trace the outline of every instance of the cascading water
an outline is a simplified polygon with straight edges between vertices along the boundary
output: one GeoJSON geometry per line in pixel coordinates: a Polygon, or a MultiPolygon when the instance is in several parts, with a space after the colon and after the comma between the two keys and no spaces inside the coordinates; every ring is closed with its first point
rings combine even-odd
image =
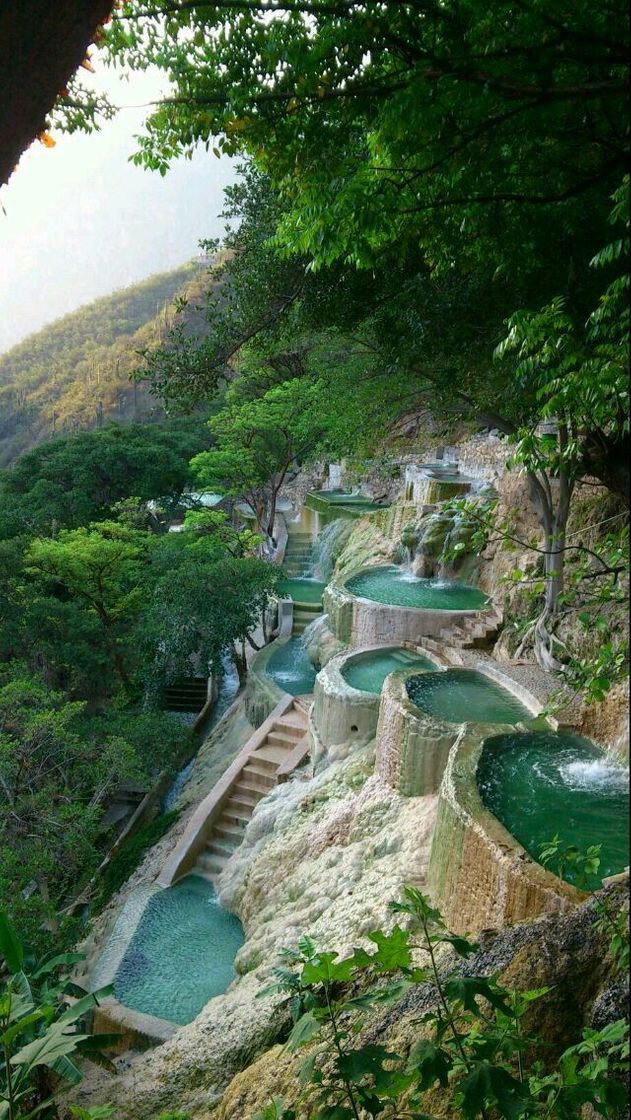
{"type": "Polygon", "coordinates": [[[306,574],[327,583],[332,574],[337,558],[350,537],[354,522],[339,518],[326,525],[316,538],[313,545],[310,560],[310,569],[306,574]]]}
{"type": "Polygon", "coordinates": [[[312,693],[316,674],[316,670],[309,659],[305,642],[302,635],[295,635],[285,642],[274,652],[267,665],[266,672],[276,683],[280,688],[291,695],[298,696],[312,693]]]}

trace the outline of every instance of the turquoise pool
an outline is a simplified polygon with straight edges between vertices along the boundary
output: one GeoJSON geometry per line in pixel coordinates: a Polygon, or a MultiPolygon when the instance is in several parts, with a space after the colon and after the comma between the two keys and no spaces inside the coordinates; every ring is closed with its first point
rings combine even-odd
{"type": "Polygon", "coordinates": [[[233,961],[244,940],[243,930],[239,919],[219,905],[213,886],[200,876],[189,875],[174,885],[151,897],[119,967],[114,982],[115,997],[126,1007],[182,1025],[192,1021],[210,999],[224,992],[235,976],[233,961]]]}
{"type": "Polygon", "coordinates": [[[292,598],[295,602],[314,603],[321,603],[324,590],[326,586],[324,582],[311,578],[305,577],[284,580],[279,583],[277,589],[280,596],[284,598],[292,598]]]}
{"type": "Polygon", "coordinates": [[[267,664],[267,673],[283,690],[291,695],[302,695],[312,693],[315,681],[316,672],[307,655],[304,645],[300,636],[294,636],[278,648],[272,655],[267,664]]]}
{"type": "Polygon", "coordinates": [[[386,566],[361,572],[347,581],[346,588],[353,594],[379,603],[423,609],[460,610],[481,610],[489,604],[485,594],[476,587],[436,578],[419,578],[396,566],[386,566]]]}
{"type": "MultiPolygon", "coordinates": [[[[629,823],[628,814],[629,772],[590,741],[576,735],[546,731],[499,735],[486,741],[477,767],[477,781],[482,801],[533,858],[538,859],[542,846],[558,833],[564,848],[575,844],[583,853],[591,845],[602,844],[599,872],[587,880],[588,889],[598,889],[604,877],[621,872],[629,864],[629,823]]],[[[575,880],[572,872],[563,874],[569,883],[575,880]]],[[[558,873],[558,861],[550,863],[550,869],[558,873]]]]}
{"type": "Polygon", "coordinates": [[[532,712],[506,689],[475,670],[465,669],[451,669],[440,672],[433,672],[407,678],[407,693],[412,702],[429,715],[448,722],[461,723],[465,722],[514,724],[532,719],[532,712]]]}
{"type": "Polygon", "coordinates": [[[346,682],[352,687],[367,692],[377,694],[381,693],[385,679],[391,673],[398,670],[415,668],[431,670],[435,670],[435,663],[428,657],[403,648],[398,648],[368,652],[349,659],[341,669],[341,674],[346,682]]]}

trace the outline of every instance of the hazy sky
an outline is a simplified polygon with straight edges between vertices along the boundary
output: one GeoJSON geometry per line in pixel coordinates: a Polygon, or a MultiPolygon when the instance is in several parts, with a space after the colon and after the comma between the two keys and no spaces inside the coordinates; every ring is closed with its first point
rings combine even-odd
{"type": "Polygon", "coordinates": [[[0,251],[0,353],[32,331],[99,296],[175,266],[196,255],[200,238],[220,236],[224,225],[219,219],[223,187],[234,179],[234,165],[224,156],[219,160],[201,149],[191,161],[180,159],[164,177],[128,163],[147,108],[136,107],[158,97],[162,75],[138,74],[128,82],[96,62],[96,75],[84,78],[108,94],[114,104],[127,106],[113,121],[105,123],[100,132],[89,135],[52,132],[57,145],[50,149],[36,142],[22,157],[8,184],[0,190],[0,251]]]}

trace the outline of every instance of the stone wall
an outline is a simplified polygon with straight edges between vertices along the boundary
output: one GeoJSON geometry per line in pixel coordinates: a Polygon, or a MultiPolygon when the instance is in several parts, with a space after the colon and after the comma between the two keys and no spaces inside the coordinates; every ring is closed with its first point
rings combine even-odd
{"type": "Polygon", "coordinates": [[[418,675],[418,668],[393,673],[386,679],[382,693],[377,730],[376,771],[384,782],[405,796],[416,796],[438,792],[451,748],[462,731],[462,725],[442,722],[425,715],[408,698],[406,684],[410,677],[418,675]]]}
{"type": "Polygon", "coordinates": [[[440,639],[442,630],[456,626],[467,618],[479,616],[481,621],[485,611],[424,609],[412,608],[380,603],[353,595],[342,583],[328,585],[323,597],[323,607],[328,616],[330,629],[340,641],[357,648],[419,642],[424,638],[440,639]]]}
{"type": "Polygon", "coordinates": [[[473,436],[459,444],[456,450],[457,459],[460,469],[463,473],[475,478],[484,478],[490,481],[496,481],[502,478],[506,471],[506,462],[510,453],[510,446],[507,442],[506,438],[498,434],[488,433],[473,436]]]}
{"type": "Polygon", "coordinates": [[[313,724],[319,742],[324,750],[352,742],[367,742],[373,738],[376,730],[379,710],[379,695],[365,692],[351,687],[342,676],[341,670],[348,658],[348,654],[343,654],[332,659],[319,673],[314,686],[314,701],[312,715],[313,724]]]}
{"type": "Polygon", "coordinates": [[[433,903],[441,912],[448,928],[458,933],[472,932],[514,924],[547,912],[566,910],[587,896],[537,864],[515,839],[483,805],[477,788],[476,768],[485,737],[511,732],[513,728],[496,725],[478,725],[474,731],[464,733],[449,757],[440,790],[438,812],[432,843],[428,876],[428,889],[433,903]]]}

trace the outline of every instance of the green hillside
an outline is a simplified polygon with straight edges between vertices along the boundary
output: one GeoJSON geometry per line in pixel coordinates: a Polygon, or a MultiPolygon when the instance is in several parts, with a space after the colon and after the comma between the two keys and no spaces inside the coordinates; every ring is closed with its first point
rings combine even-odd
{"type": "Polygon", "coordinates": [[[200,262],[192,261],[168,273],[155,275],[140,283],[115,292],[69,314],[33,334],[0,357],[0,465],[7,465],[26,449],[56,433],[91,429],[99,426],[106,417],[125,422],[150,420],[161,414],[159,404],[144,385],[131,383],[130,375],[139,365],[139,351],[155,346],[164,336],[175,314],[173,302],[175,296],[196,297],[207,280],[207,274],[200,262]]]}

